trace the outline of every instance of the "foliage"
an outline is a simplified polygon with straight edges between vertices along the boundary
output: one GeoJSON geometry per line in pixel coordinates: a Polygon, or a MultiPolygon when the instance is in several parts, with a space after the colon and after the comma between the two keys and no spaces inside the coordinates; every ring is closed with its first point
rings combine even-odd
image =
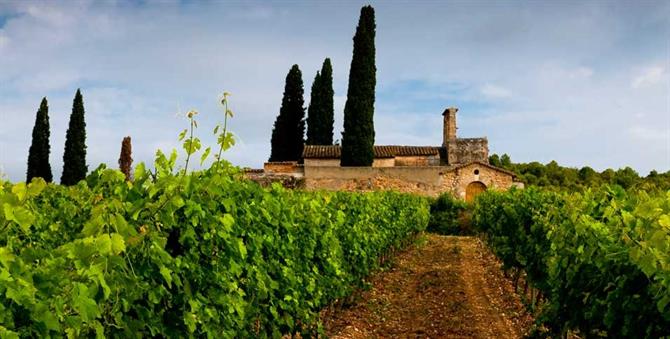
{"type": "Polygon", "coordinates": [[[319,73],[318,70],[311,88],[311,100],[308,108],[307,129],[307,135],[306,144],[311,145],[329,145],[333,144],[334,106],[333,98],[334,94],[332,82],[332,67],[330,59],[326,58],[319,73]]]}
{"type": "Polygon", "coordinates": [[[74,185],[85,178],[88,168],[86,164],[86,146],[85,142],[86,136],[83,99],[79,88],[73,101],[73,106],[68,128],[66,135],[65,148],[63,156],[63,170],[61,178],[61,184],[66,185],[74,185]]]}
{"type": "MultiPolygon", "coordinates": [[[[286,190],[278,186],[266,191],[254,183],[243,180],[229,166],[219,166],[184,176],[164,173],[153,182],[141,164],[136,170],[134,183],[127,183],[120,171],[96,170],[84,182],[72,187],[49,185],[40,180],[28,185],[20,184],[6,187],[0,196],[4,212],[0,219],[3,230],[0,239],[0,325],[21,336],[45,336],[65,333],[80,336],[104,335],[113,337],[211,335],[222,334],[226,337],[277,336],[281,333],[314,330],[319,309],[351,292],[369,272],[377,267],[377,258],[392,246],[399,247],[407,236],[424,228],[428,218],[427,206],[422,198],[394,193],[312,193],[286,190]]],[[[174,164],[159,155],[158,163],[174,164]]]]}
{"type": "MultiPolygon", "coordinates": [[[[228,98],[231,94],[228,92],[224,92],[221,97],[221,105],[223,112],[224,117],[224,121],[223,125],[217,124],[213,130],[213,134],[217,135],[217,145],[219,145],[219,150],[215,157],[215,161],[221,160],[221,156],[223,151],[228,149],[235,145],[235,141],[233,133],[228,130],[228,119],[233,117],[234,113],[229,107],[229,103],[228,98]]],[[[208,155],[204,155],[201,159],[201,165],[207,156],[208,155]]]]}
{"type": "MultiPolygon", "coordinates": [[[[188,159],[198,154],[200,148],[194,133],[196,125],[194,110],[189,115],[190,133],[180,135],[187,157],[183,169],[176,168],[177,152],[156,152],[155,172],[149,172],[142,163],[135,167],[134,181],[128,182],[120,171],[100,167],[75,186],[60,186],[37,179],[29,184],[0,184],[0,337],[160,337],[171,338],[194,337],[279,337],[283,334],[299,332],[314,334],[319,331],[318,311],[327,305],[348,295],[354,288],[362,286],[364,277],[379,266],[379,258],[404,245],[409,236],[425,229],[429,216],[427,200],[420,197],[390,192],[364,193],[290,191],[276,184],[267,190],[245,179],[239,171],[224,160],[217,160],[209,169],[187,172],[188,159]]],[[[205,150],[200,157],[203,162],[209,154],[205,150]]],[[[223,143],[224,151],[231,143],[223,143]]],[[[219,137],[228,133],[224,128],[219,137]]]]}
{"type": "Polygon", "coordinates": [[[665,191],[670,189],[670,171],[662,174],[652,170],[647,177],[642,177],[629,166],[618,170],[608,169],[598,173],[590,167],[586,166],[579,169],[560,166],[554,160],[544,165],[538,162],[524,163],[512,163],[506,153],[501,157],[494,153],[489,159],[490,164],[513,171],[519,175],[519,179],[528,185],[545,187],[554,190],[583,190],[587,188],[597,188],[606,185],[618,185],[626,189],[631,189],[651,191],[665,191]]]}
{"type": "Polygon", "coordinates": [[[583,190],[587,188],[595,188],[607,185],[618,185],[626,189],[632,189],[650,191],[665,191],[670,190],[670,170],[662,174],[652,170],[647,177],[642,177],[630,167],[621,168],[617,170],[609,169],[599,172],[587,166],[580,168],[581,169],[560,166],[556,161],[551,161],[545,165],[539,162],[521,163],[512,163],[510,158],[506,153],[501,156],[494,154],[488,158],[491,165],[507,169],[518,174],[520,180],[528,185],[545,187],[554,190],[583,190]]]}
{"type": "Polygon", "coordinates": [[[342,134],[342,145],[341,166],[371,166],[374,159],[374,152],[373,148],[375,135],[373,118],[374,112],[376,77],[375,52],[375,25],[374,9],[369,5],[362,8],[359,21],[354,39],[353,55],[350,69],[347,99],[344,110],[344,130],[342,134]]]}
{"type": "Polygon", "coordinates": [[[469,234],[470,232],[469,227],[462,221],[468,205],[463,201],[455,198],[449,193],[444,193],[432,202],[430,206],[430,219],[427,227],[427,231],[448,235],[454,235],[469,234]]]}
{"type": "Polygon", "coordinates": [[[32,142],[29,150],[26,182],[30,182],[34,177],[42,177],[47,183],[53,180],[51,168],[49,160],[50,148],[49,138],[50,136],[50,129],[48,111],[48,104],[45,96],[42,100],[36,116],[35,124],[32,133],[32,142]]]}
{"type": "Polygon", "coordinates": [[[573,194],[544,191],[533,188],[502,193],[489,191],[477,197],[473,217],[475,227],[486,234],[487,242],[506,267],[526,271],[528,281],[546,297],[539,320],[554,334],[563,334],[572,328],[587,336],[605,335],[611,337],[636,337],[653,338],[670,335],[670,192],[650,195],[643,191],[627,192],[617,186],[607,187],[573,194]]]}
{"type": "Polygon", "coordinates": [[[280,112],[274,124],[271,140],[271,153],[269,161],[297,161],[301,159],[304,145],[305,123],[304,116],[305,112],[303,95],[304,93],[302,77],[298,65],[293,65],[286,77],[285,87],[280,112]]]}
{"type": "Polygon", "coordinates": [[[122,141],[122,145],[120,155],[118,162],[120,170],[124,175],[127,181],[132,181],[131,168],[133,160],[131,154],[132,156],[132,149],[131,140],[130,136],[126,136],[122,141]]]}

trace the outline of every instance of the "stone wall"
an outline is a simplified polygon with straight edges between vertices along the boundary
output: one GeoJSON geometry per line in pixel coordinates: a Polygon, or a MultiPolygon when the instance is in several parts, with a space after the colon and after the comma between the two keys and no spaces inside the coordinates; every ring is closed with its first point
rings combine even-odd
{"type": "Polygon", "coordinates": [[[438,166],[440,163],[440,159],[439,155],[432,155],[428,156],[396,156],[394,165],[397,166],[438,166]]]}
{"type": "Polygon", "coordinates": [[[395,165],[395,161],[394,158],[377,158],[373,160],[372,168],[373,167],[392,167],[395,165]]]}
{"type": "Polygon", "coordinates": [[[304,158],[304,163],[305,167],[322,166],[329,166],[331,167],[340,165],[340,159],[326,159],[310,158],[306,158],[305,160],[304,158]]]}
{"type": "Polygon", "coordinates": [[[298,164],[296,161],[285,161],[283,162],[268,162],[264,163],[264,169],[265,173],[272,174],[299,174],[303,173],[303,166],[298,164]]]}
{"type": "Polygon", "coordinates": [[[513,185],[513,177],[510,173],[477,163],[473,163],[463,167],[445,166],[366,167],[305,167],[304,182],[304,188],[310,190],[339,190],[352,191],[393,190],[431,196],[436,196],[444,192],[450,192],[459,198],[465,198],[467,185],[476,181],[482,182],[487,188],[500,189],[507,189],[513,185]],[[474,174],[476,169],[479,174],[474,174]]]}
{"type": "Polygon", "coordinates": [[[268,174],[263,172],[251,171],[245,171],[244,176],[248,179],[256,182],[262,186],[265,187],[271,186],[275,182],[279,183],[286,188],[295,189],[304,188],[304,179],[293,175],[281,174],[268,174]]]}
{"type": "Polygon", "coordinates": [[[442,175],[443,179],[440,191],[451,191],[457,198],[465,199],[467,186],[473,182],[480,182],[485,185],[487,189],[505,190],[515,185],[512,174],[476,163],[471,164],[446,172],[442,175]]]}
{"type": "Polygon", "coordinates": [[[459,138],[450,140],[447,143],[447,150],[448,164],[450,165],[463,164],[475,161],[478,161],[488,163],[488,140],[485,138],[459,138]]]}
{"type": "MultiPolygon", "coordinates": [[[[340,166],[340,159],[324,159],[312,158],[308,158],[304,160],[304,167],[335,167],[340,166]]],[[[378,158],[373,160],[372,167],[391,167],[395,165],[395,161],[394,158],[378,158]]]]}

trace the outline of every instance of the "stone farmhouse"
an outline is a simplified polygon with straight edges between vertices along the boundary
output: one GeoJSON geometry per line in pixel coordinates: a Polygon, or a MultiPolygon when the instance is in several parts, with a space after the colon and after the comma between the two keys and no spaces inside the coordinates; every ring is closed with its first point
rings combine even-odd
{"type": "Polygon", "coordinates": [[[281,181],[287,186],[298,187],[310,190],[355,190],[359,191],[391,189],[406,192],[435,196],[445,192],[450,192],[455,196],[469,201],[479,193],[487,189],[505,190],[513,186],[523,186],[516,180],[516,175],[512,172],[488,164],[488,140],[484,138],[457,138],[456,114],[459,109],[451,107],[443,111],[443,138],[441,146],[412,146],[380,145],[374,146],[375,157],[372,167],[340,167],[341,146],[335,145],[305,145],[302,162],[266,162],[263,170],[247,170],[247,176],[262,183],[281,181]]]}

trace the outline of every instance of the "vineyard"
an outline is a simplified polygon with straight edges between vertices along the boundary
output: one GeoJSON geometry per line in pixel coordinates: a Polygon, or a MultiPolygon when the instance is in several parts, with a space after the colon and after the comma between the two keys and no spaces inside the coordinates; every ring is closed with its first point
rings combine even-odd
{"type": "Polygon", "coordinates": [[[616,337],[654,338],[670,335],[670,193],[651,195],[644,192],[628,192],[616,186],[580,193],[554,193],[534,188],[504,192],[488,192],[478,197],[473,213],[473,222],[476,229],[484,234],[487,243],[517,280],[522,271],[531,288],[529,306],[537,311],[539,322],[549,334],[564,335],[569,331],[577,331],[587,337],[601,336],[616,337]]]}
{"type": "Polygon", "coordinates": [[[379,266],[381,258],[404,246],[411,235],[423,230],[428,222],[428,205],[425,198],[389,192],[360,194],[290,191],[274,185],[269,190],[243,179],[238,170],[223,161],[216,162],[208,170],[174,173],[176,155],[168,157],[159,152],[154,173],[138,166],[130,183],[120,171],[99,168],[77,185],[69,187],[46,183],[38,178],[28,185],[4,183],[0,196],[3,211],[0,215],[0,338],[61,336],[78,337],[183,337],[187,336],[276,337],[289,333],[315,333],[319,331],[318,312],[324,307],[348,295],[362,284],[362,279],[379,266]]]}

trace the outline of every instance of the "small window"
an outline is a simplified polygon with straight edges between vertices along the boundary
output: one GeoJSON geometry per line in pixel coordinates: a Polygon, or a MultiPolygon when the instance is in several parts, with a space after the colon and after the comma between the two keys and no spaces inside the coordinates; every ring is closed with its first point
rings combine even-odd
{"type": "Polygon", "coordinates": [[[475,175],[479,175],[479,169],[475,169],[474,172],[475,175]]]}

